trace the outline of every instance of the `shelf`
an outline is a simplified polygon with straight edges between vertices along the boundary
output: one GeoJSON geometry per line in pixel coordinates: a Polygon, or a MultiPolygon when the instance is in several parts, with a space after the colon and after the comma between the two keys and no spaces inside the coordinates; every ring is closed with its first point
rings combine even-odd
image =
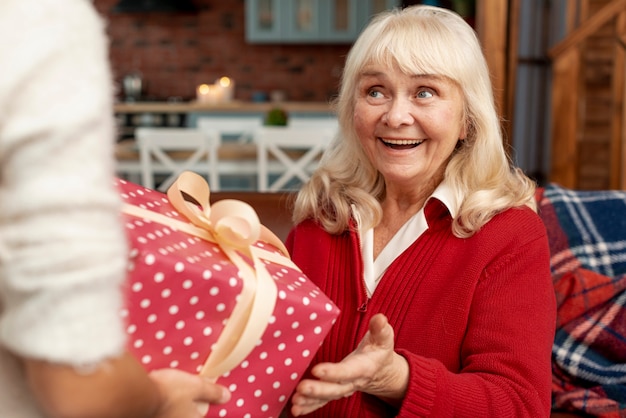
{"type": "Polygon", "coordinates": [[[237,101],[217,104],[210,104],[195,102],[122,102],[115,104],[114,109],[115,113],[179,113],[202,112],[237,113],[251,113],[266,112],[276,107],[280,107],[287,112],[301,112],[332,113],[333,109],[331,104],[323,102],[261,102],[261,103],[237,101]]]}

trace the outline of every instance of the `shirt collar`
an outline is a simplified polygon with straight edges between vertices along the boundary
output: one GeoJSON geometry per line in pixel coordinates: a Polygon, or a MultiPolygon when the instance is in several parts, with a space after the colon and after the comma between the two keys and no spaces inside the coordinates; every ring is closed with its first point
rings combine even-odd
{"type": "Polygon", "coordinates": [[[455,194],[452,189],[444,179],[437,187],[431,196],[427,199],[426,204],[432,199],[437,199],[446,207],[450,214],[453,219],[455,218],[459,211],[460,205],[455,194]]]}
{"type": "Polygon", "coordinates": [[[413,215],[396,233],[374,261],[373,256],[373,229],[362,230],[359,213],[353,203],[352,208],[353,216],[357,224],[363,264],[363,277],[368,295],[372,295],[380,279],[390,264],[420,236],[429,228],[428,217],[434,222],[434,217],[454,215],[458,212],[458,206],[455,195],[449,186],[442,182],[427,200],[423,208],[413,215]]]}

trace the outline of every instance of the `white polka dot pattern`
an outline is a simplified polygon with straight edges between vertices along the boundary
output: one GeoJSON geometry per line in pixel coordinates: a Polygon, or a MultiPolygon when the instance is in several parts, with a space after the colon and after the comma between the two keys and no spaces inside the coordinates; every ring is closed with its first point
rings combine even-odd
{"type": "MultiPolygon", "coordinates": [[[[195,373],[199,371],[224,327],[243,286],[238,271],[216,244],[199,239],[165,226],[128,215],[124,215],[130,250],[126,291],[126,307],[123,312],[129,338],[129,349],[147,370],[172,367],[195,373]]],[[[267,269],[276,282],[278,290],[277,303],[264,335],[246,359],[238,366],[217,381],[232,390],[232,399],[228,404],[210,407],[207,417],[252,417],[277,418],[339,313],[337,307],[312,283],[300,272],[289,267],[267,262],[267,269]]],[[[118,180],[117,185],[124,200],[128,203],[181,220],[180,216],[167,201],[166,195],[123,180],[118,180]]],[[[277,252],[274,248],[259,241],[258,246],[277,252]]]]}

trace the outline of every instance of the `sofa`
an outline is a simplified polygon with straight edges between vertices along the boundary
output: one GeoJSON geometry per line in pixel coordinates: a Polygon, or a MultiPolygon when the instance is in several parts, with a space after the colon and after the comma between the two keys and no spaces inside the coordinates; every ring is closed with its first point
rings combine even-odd
{"type": "MultiPolygon", "coordinates": [[[[555,184],[549,184],[537,189],[538,212],[546,226],[551,252],[551,268],[557,301],[557,331],[553,348],[553,418],[584,416],[601,417],[626,417],[626,191],[580,191],[567,189],[555,184]]],[[[211,193],[211,202],[226,198],[233,198],[247,202],[256,210],[261,222],[284,241],[292,225],[291,212],[295,195],[289,192],[262,193],[252,192],[222,192],[211,193]]]]}

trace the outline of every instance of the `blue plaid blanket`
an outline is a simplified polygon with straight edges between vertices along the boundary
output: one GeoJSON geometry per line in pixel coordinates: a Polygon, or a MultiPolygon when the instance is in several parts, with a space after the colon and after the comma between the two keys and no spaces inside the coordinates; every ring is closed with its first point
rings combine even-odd
{"type": "Polygon", "coordinates": [[[539,213],[546,225],[551,252],[551,269],[557,300],[557,330],[552,352],[553,376],[553,410],[580,412],[597,417],[626,417],[626,191],[579,191],[566,189],[554,184],[550,184],[538,191],[539,213]]]}

